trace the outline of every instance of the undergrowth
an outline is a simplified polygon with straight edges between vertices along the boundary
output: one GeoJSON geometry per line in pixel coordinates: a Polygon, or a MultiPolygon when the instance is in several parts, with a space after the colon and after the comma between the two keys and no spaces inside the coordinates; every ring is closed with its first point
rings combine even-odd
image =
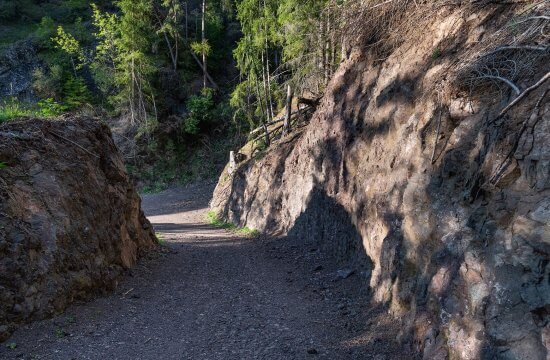
{"type": "Polygon", "coordinates": [[[215,138],[211,138],[193,146],[189,146],[182,142],[178,143],[171,140],[151,140],[147,146],[147,154],[146,162],[127,164],[127,170],[131,177],[140,183],[140,191],[144,193],[158,193],[172,186],[186,185],[200,181],[214,179],[218,177],[227,160],[229,151],[235,147],[238,142],[220,136],[215,138]]]}
{"type": "Polygon", "coordinates": [[[240,235],[248,237],[259,237],[259,231],[248,227],[237,227],[235,224],[222,220],[215,211],[208,211],[205,216],[208,223],[218,228],[225,229],[240,235]]]}
{"type": "Polygon", "coordinates": [[[0,101],[0,122],[12,120],[20,118],[50,118],[58,116],[67,110],[61,105],[50,99],[40,101],[36,104],[32,104],[19,101],[15,98],[9,98],[3,101],[0,101]]]}

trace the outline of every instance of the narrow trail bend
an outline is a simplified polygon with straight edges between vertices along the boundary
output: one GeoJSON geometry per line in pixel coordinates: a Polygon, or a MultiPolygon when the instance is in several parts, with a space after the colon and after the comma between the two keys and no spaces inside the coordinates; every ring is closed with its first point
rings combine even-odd
{"type": "Polygon", "coordinates": [[[371,359],[382,360],[408,358],[395,343],[396,327],[382,309],[371,308],[368,303],[368,287],[358,273],[344,279],[335,276],[339,267],[315,248],[303,246],[290,239],[251,239],[205,224],[203,220],[214,185],[208,184],[168,190],[160,194],[143,196],[143,207],[150,220],[166,242],[165,249],[152,259],[142,261],[120,283],[114,292],[91,301],[72,305],[65,313],[54,318],[22,326],[6,343],[18,345],[14,350],[1,343],[0,358],[49,359],[343,359],[371,359]]]}

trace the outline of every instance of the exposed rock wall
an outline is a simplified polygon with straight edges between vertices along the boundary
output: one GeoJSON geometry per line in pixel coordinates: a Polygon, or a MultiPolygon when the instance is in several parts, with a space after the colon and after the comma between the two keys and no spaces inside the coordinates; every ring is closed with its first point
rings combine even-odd
{"type": "Polygon", "coordinates": [[[74,299],[83,298],[95,292],[115,287],[122,270],[131,266],[143,252],[154,247],[156,241],[150,224],[141,210],[141,201],[126,173],[124,165],[107,127],[95,119],[78,119],[53,121],[31,120],[0,124],[0,162],[4,164],[0,169],[0,338],[6,337],[15,324],[26,320],[43,318],[64,309],[74,299]]]}
{"type": "Polygon", "coordinates": [[[27,100],[32,98],[32,74],[35,69],[40,67],[40,62],[38,59],[35,46],[31,40],[26,40],[15,43],[0,54],[0,99],[8,97],[15,96],[22,100],[27,100]]]}
{"type": "MultiPolygon", "coordinates": [[[[485,34],[508,21],[502,7],[490,7],[476,13],[467,13],[460,7],[441,10],[427,25],[418,38],[394,50],[385,61],[377,62],[363,51],[352,51],[334,76],[317,111],[305,131],[283,140],[263,156],[242,163],[232,175],[223,173],[210,206],[228,220],[264,231],[293,235],[309,241],[317,241],[344,258],[362,258],[357,252],[368,255],[362,261],[373,265],[370,281],[374,300],[388,303],[392,314],[403,319],[403,331],[399,336],[417,356],[429,359],[548,359],[550,346],[550,106],[544,94],[545,86],[536,90],[499,120],[492,121],[510,99],[506,95],[498,101],[469,101],[456,92],[445,98],[434,96],[435,88],[465,51],[480,42],[485,34]],[[509,153],[512,160],[502,173],[495,177],[509,153]],[[434,49],[442,49],[442,56],[434,56],[434,49]]],[[[532,79],[539,77],[546,69],[537,69],[532,79]]]]}

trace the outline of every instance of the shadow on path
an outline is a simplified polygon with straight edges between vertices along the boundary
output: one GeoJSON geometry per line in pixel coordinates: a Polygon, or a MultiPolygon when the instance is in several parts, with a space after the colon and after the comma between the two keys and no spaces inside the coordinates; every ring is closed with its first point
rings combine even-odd
{"type": "Polygon", "coordinates": [[[160,194],[144,196],[144,208],[157,232],[162,235],[166,243],[162,250],[141,261],[121,282],[114,292],[86,303],[75,304],[55,318],[34,323],[21,327],[8,342],[17,345],[14,349],[0,346],[0,358],[7,359],[256,359],[375,359],[399,359],[389,342],[380,342],[380,334],[364,334],[370,322],[379,322],[384,316],[384,309],[370,309],[364,289],[364,280],[358,273],[345,278],[337,277],[338,266],[320,250],[290,237],[250,239],[204,224],[203,219],[212,190],[210,185],[182,189],[173,189],[160,194]],[[379,344],[381,350],[372,353],[372,344],[379,344]]]}

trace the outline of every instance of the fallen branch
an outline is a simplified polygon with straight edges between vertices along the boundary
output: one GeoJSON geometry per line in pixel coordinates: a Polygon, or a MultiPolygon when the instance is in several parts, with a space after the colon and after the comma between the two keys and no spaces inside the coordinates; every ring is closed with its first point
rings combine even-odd
{"type": "MultiPolygon", "coordinates": [[[[285,118],[283,117],[279,118],[278,118],[270,122],[266,123],[266,126],[270,126],[276,124],[280,122],[283,122],[285,118]]],[[[264,129],[262,124],[262,126],[255,129],[250,132],[249,135],[255,134],[257,132],[264,129]]],[[[291,113],[291,117],[294,115],[299,114],[301,110],[305,110],[303,109],[299,110],[297,110],[291,113]]],[[[304,109],[309,109],[309,107],[308,107],[304,109]]]]}
{"type": "Polygon", "coordinates": [[[549,49],[548,47],[540,46],[522,45],[524,46],[518,45],[508,45],[506,46],[502,46],[486,54],[482,55],[482,57],[487,57],[495,54],[496,53],[503,51],[512,50],[523,50],[536,51],[540,51],[544,52],[548,50],[549,49]]]}
{"type": "Polygon", "coordinates": [[[540,20],[538,19],[546,20],[550,20],[550,16],[532,16],[534,17],[529,17],[520,21],[514,22],[510,25],[508,26],[515,26],[522,23],[532,20],[540,20]]]}
{"type": "MultiPolygon", "coordinates": [[[[490,178],[489,182],[494,185],[496,184],[510,164],[509,160],[516,151],[519,145],[520,140],[528,126],[530,121],[533,117],[537,117],[542,101],[548,92],[548,89],[546,89],[538,100],[535,106],[531,115],[524,121],[520,130],[517,135],[513,145],[511,149],[506,156],[502,163],[498,166],[497,170],[494,175],[490,178]]],[[[532,125],[534,127],[536,123],[532,125]]]]}
{"type": "Polygon", "coordinates": [[[508,111],[514,106],[518,103],[526,96],[531,92],[540,86],[547,80],[550,78],[550,72],[548,72],[536,83],[530,87],[526,89],[520,94],[508,105],[503,109],[495,119],[490,122],[490,123],[494,123],[495,121],[499,119],[508,111]]]}
{"type": "Polygon", "coordinates": [[[208,80],[214,88],[215,89],[219,89],[219,87],[214,81],[210,75],[204,68],[203,64],[201,62],[197,57],[193,51],[190,51],[190,52],[192,56],[199,66],[206,76],[208,80]]]}
{"type": "Polygon", "coordinates": [[[48,132],[57,137],[62,139],[78,147],[87,153],[97,158],[100,158],[100,156],[92,152],[75,142],[62,136],[62,135],[56,133],[56,132],[49,130],[48,132]]]}
{"type": "Polygon", "coordinates": [[[382,3],[377,4],[365,10],[368,11],[369,11],[381,6],[385,5],[393,1],[394,0],[388,0],[382,3]]]}
{"type": "Polygon", "coordinates": [[[135,289],[133,288],[132,288],[127,291],[123,293],[123,296],[126,296],[127,295],[135,289]]]}
{"type": "Polygon", "coordinates": [[[518,86],[517,86],[511,81],[503,77],[498,76],[494,75],[489,75],[485,74],[480,76],[480,79],[486,78],[488,79],[492,79],[499,80],[505,83],[510,86],[517,95],[519,95],[522,93],[521,92],[518,86]]]}

